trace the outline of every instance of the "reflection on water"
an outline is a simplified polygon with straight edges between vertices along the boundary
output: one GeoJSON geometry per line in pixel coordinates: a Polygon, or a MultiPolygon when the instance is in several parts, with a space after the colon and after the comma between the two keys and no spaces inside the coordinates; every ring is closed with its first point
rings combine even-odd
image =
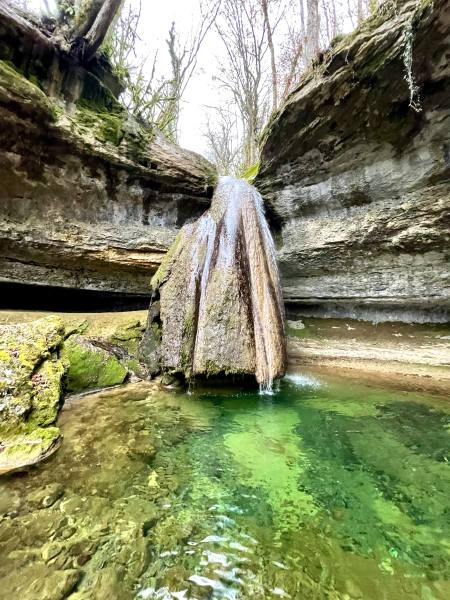
{"type": "Polygon", "coordinates": [[[191,395],[163,392],[145,383],[89,396],[70,405],[60,420],[66,438],[60,452],[26,476],[13,476],[2,481],[0,547],[0,597],[95,599],[109,598],[208,599],[318,598],[345,599],[441,599],[450,597],[450,566],[449,515],[450,482],[448,461],[449,409],[445,400],[410,392],[391,391],[333,379],[324,382],[306,374],[289,375],[271,397],[248,391],[193,389],[191,395]]]}

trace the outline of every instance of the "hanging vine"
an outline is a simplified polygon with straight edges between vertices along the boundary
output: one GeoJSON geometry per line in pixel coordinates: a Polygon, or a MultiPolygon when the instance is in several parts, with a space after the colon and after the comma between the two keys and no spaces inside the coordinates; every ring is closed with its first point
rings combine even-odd
{"type": "Polygon", "coordinates": [[[402,55],[405,71],[405,78],[409,91],[409,106],[417,112],[422,112],[422,107],[420,95],[420,90],[413,73],[413,50],[415,34],[414,29],[414,25],[422,16],[423,12],[426,7],[433,7],[434,0],[416,0],[416,7],[407,21],[405,26],[404,35],[405,40],[402,55]]]}

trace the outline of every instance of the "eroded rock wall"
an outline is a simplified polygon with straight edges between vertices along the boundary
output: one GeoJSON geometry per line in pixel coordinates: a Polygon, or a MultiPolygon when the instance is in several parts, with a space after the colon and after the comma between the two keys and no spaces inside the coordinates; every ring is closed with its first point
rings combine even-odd
{"type": "Polygon", "coordinates": [[[40,41],[29,40],[27,30],[19,34],[0,19],[0,82],[0,281],[20,282],[148,296],[150,279],[182,224],[197,217],[208,207],[215,176],[213,167],[202,157],[168,142],[158,132],[145,129],[127,115],[107,86],[114,82],[110,73],[95,62],[91,71],[67,63],[69,57],[62,57],[40,41]],[[49,77],[51,68],[57,76],[49,77]]]}
{"type": "Polygon", "coordinates": [[[285,300],[291,313],[321,316],[350,316],[375,320],[446,321],[450,313],[450,5],[446,0],[388,2],[385,10],[356,33],[337,42],[304,79],[275,117],[267,132],[261,159],[262,168],[256,182],[279,229],[279,259],[285,300]],[[407,68],[409,42],[412,48],[412,75],[418,90],[418,111],[411,107],[407,68]]]}

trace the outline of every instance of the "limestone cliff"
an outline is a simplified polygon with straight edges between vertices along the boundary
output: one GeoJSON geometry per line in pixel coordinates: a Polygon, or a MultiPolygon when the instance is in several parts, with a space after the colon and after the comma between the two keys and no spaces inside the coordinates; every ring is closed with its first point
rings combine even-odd
{"type": "Polygon", "coordinates": [[[9,22],[0,15],[0,280],[133,294],[148,294],[150,279],[181,225],[187,220],[196,218],[208,207],[215,175],[213,168],[206,160],[167,141],[157,132],[146,129],[130,118],[114,97],[121,89],[107,63],[99,59],[88,64],[89,68],[72,62],[31,27],[9,22]]]}
{"type": "Polygon", "coordinates": [[[355,33],[337,41],[317,62],[275,117],[266,132],[261,161],[262,168],[256,182],[279,229],[279,258],[284,294],[289,310],[301,314],[348,316],[392,320],[445,321],[450,317],[450,6],[447,0],[403,1],[385,3],[384,10],[355,33]]]}

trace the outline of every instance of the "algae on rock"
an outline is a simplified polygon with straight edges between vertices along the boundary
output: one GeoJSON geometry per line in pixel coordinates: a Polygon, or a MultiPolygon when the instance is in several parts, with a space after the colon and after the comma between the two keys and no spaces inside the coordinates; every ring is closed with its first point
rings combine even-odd
{"type": "Polygon", "coordinates": [[[128,372],[126,368],[121,364],[117,358],[109,353],[104,349],[96,345],[91,341],[80,336],[72,336],[64,343],[61,354],[63,358],[68,364],[68,368],[66,378],[66,389],[70,392],[79,392],[88,389],[100,388],[122,383],[125,379],[128,372]]]}
{"type": "Polygon", "coordinates": [[[59,430],[55,427],[46,427],[55,422],[59,408],[62,391],[62,380],[66,367],[55,352],[64,339],[64,324],[60,317],[53,316],[25,324],[0,326],[0,473],[22,466],[37,462],[57,448],[59,441],[59,430]]]}

